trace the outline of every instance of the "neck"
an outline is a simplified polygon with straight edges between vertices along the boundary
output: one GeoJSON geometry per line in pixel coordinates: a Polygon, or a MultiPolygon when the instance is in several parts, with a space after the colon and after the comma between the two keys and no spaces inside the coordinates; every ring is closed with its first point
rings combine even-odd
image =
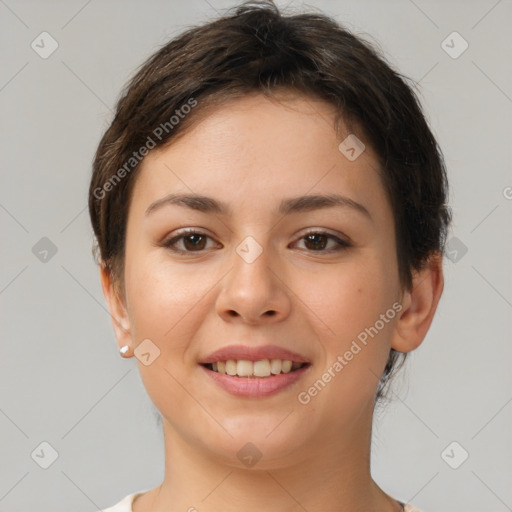
{"type": "Polygon", "coordinates": [[[195,444],[186,442],[164,418],[163,423],[166,456],[165,476],[161,485],[135,500],[132,512],[172,512],[179,511],[238,512],[242,509],[246,512],[274,511],[285,512],[299,511],[316,512],[331,510],[358,512],[380,511],[385,512],[398,512],[402,508],[375,484],[370,475],[370,454],[372,410],[370,410],[361,429],[361,422],[356,422],[350,432],[325,432],[320,441],[316,439],[307,446],[302,447],[299,456],[289,456],[265,462],[263,458],[251,468],[240,468],[240,463],[223,460],[215,453],[206,453],[195,444]]]}

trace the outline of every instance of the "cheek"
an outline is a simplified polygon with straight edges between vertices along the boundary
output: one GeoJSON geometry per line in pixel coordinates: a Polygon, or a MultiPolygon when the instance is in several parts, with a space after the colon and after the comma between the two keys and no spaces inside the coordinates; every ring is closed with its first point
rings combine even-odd
{"type": "Polygon", "coordinates": [[[192,412],[198,413],[183,386],[189,377],[190,371],[195,364],[191,348],[191,342],[199,329],[204,318],[201,312],[206,300],[205,295],[215,282],[190,267],[172,265],[164,261],[159,261],[146,254],[145,258],[138,259],[137,253],[131,253],[131,259],[127,257],[125,274],[126,288],[131,324],[132,337],[136,347],[142,340],[149,339],[159,348],[159,355],[148,367],[137,360],[139,372],[147,393],[159,411],[169,418],[168,411],[181,411],[182,423],[193,420],[192,412]]]}
{"type": "Polygon", "coordinates": [[[311,401],[308,406],[330,418],[326,423],[331,425],[334,432],[353,422],[366,410],[373,407],[374,396],[391,347],[391,335],[396,315],[393,309],[395,284],[390,282],[386,266],[379,258],[364,258],[365,263],[334,267],[332,271],[312,279],[305,279],[301,286],[301,297],[315,314],[308,316],[321,332],[319,336],[323,353],[322,361],[302,390],[302,399],[311,401]]]}
{"type": "Polygon", "coordinates": [[[383,255],[368,251],[363,257],[355,259],[345,266],[341,265],[332,266],[332,270],[304,280],[301,285],[301,297],[316,315],[310,316],[322,331],[319,335],[324,355],[321,367],[317,369],[316,378],[328,383],[316,403],[319,407],[333,408],[339,413],[339,406],[356,409],[362,404],[371,403],[391,347],[391,335],[397,314],[392,307],[396,297],[397,283],[396,270],[383,255]]]}
{"type": "Polygon", "coordinates": [[[170,263],[156,253],[153,257],[147,255],[143,258],[136,253],[132,253],[132,257],[126,260],[125,282],[132,330],[136,343],[140,340],[146,338],[154,339],[163,351],[174,351],[181,350],[186,346],[187,335],[193,333],[200,323],[200,317],[196,313],[214,283],[210,283],[211,279],[189,266],[185,265],[177,266],[170,263]]]}
{"type": "Polygon", "coordinates": [[[391,306],[396,295],[397,284],[396,279],[389,278],[396,273],[392,268],[388,268],[386,260],[379,255],[366,254],[341,264],[329,266],[313,276],[309,273],[297,276],[294,291],[325,325],[326,329],[335,340],[343,340],[357,336],[358,332],[371,325],[391,306]]]}

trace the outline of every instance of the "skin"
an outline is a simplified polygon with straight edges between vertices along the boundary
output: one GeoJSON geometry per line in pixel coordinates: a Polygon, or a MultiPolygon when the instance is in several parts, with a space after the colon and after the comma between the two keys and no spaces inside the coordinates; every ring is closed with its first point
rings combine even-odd
{"type": "Polygon", "coordinates": [[[134,499],[133,512],[198,510],[212,512],[251,511],[400,511],[400,505],[377,486],[370,475],[370,442],[375,393],[391,347],[404,353],[416,349],[424,339],[434,315],[443,287],[441,255],[435,253],[421,272],[415,272],[412,290],[403,290],[399,280],[392,210],[377,172],[378,162],[369,145],[357,160],[350,161],[337,148],[349,131],[334,131],[334,109],[324,101],[289,93],[277,101],[255,94],[223,104],[168,147],[151,151],[142,163],[131,198],[127,227],[123,293],[106,270],[101,271],[103,290],[109,306],[119,347],[130,345],[129,358],[140,342],[148,338],[160,349],[160,356],[147,366],[136,359],[146,391],[162,415],[166,460],[163,484],[134,499]],[[304,355],[313,363],[305,376],[287,389],[267,398],[236,398],[212,383],[197,361],[220,347],[238,343],[253,345],[276,344],[304,355]],[[298,392],[305,391],[346,351],[359,333],[376,322],[397,300],[403,308],[306,406],[297,401],[298,392]],[[283,199],[306,194],[341,194],[366,207],[371,218],[348,206],[317,209],[283,216],[275,212],[283,199]],[[168,204],[145,214],[149,205],[171,193],[197,193],[227,203],[232,212],[227,216],[168,204]],[[208,235],[198,252],[188,238],[176,243],[186,254],[174,252],[163,244],[188,226],[208,235]],[[310,227],[350,241],[351,247],[341,247],[332,239],[319,238],[328,244],[323,252],[303,238],[310,227]],[[253,263],[246,263],[235,250],[248,235],[259,243],[263,252],[253,263]],[[236,455],[247,442],[253,443],[263,455],[254,467],[248,469],[236,455]]]}

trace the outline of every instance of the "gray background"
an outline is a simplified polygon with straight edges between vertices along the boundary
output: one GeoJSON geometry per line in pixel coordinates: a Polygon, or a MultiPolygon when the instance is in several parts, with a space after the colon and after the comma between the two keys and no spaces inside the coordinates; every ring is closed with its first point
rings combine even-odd
{"type": "MultiPolygon", "coordinates": [[[[134,359],[124,361],[118,353],[91,252],[92,235],[86,205],[91,160],[119,92],[136,67],[159,46],[191,24],[202,23],[236,2],[216,0],[160,1],[31,1],[0,0],[1,69],[0,73],[1,161],[0,213],[2,246],[0,273],[0,300],[2,321],[0,427],[0,511],[91,511],[114,504],[127,494],[159,485],[163,472],[163,443],[152,405],[141,384],[134,359]],[[44,60],[30,46],[42,31],[48,31],[60,47],[44,60]],[[46,470],[39,466],[51,452],[37,447],[45,440],[58,452],[58,459],[46,470]],[[40,252],[45,248],[44,236],[58,248],[55,255],[40,252]]],[[[446,283],[438,314],[424,344],[410,358],[405,373],[394,383],[395,402],[376,416],[372,466],[375,480],[394,497],[409,501],[425,511],[448,510],[459,512],[512,510],[512,445],[511,326],[512,290],[510,218],[512,206],[511,145],[512,81],[511,32],[512,3],[506,0],[452,1],[324,1],[309,4],[331,15],[357,33],[379,44],[388,58],[405,74],[420,82],[421,98],[444,152],[449,170],[454,221],[450,242],[454,261],[445,260],[446,283]],[[470,44],[467,50],[455,59],[447,54],[441,43],[455,30],[470,44]],[[464,449],[470,456],[457,470],[447,465],[461,462],[464,449]],[[455,440],[459,444],[442,458],[442,451],[455,440]]],[[[447,39],[452,52],[461,50],[461,40],[447,39]]]]}

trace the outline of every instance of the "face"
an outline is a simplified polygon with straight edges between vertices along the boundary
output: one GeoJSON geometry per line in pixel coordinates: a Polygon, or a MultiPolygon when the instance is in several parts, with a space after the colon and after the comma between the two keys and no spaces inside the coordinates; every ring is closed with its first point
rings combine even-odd
{"type": "Polygon", "coordinates": [[[360,156],[354,159],[354,152],[337,148],[350,132],[335,134],[333,107],[319,100],[291,95],[274,102],[256,94],[228,103],[216,110],[167,148],[154,150],[144,159],[134,186],[127,224],[125,263],[125,312],[132,344],[136,348],[145,339],[146,364],[138,359],[140,374],[150,398],[162,414],[165,429],[193,447],[235,466],[243,463],[236,453],[249,441],[266,456],[261,462],[272,468],[326,451],[358,433],[361,421],[372,411],[376,388],[391,347],[401,299],[392,211],[377,171],[377,160],[368,144],[360,156]]]}

